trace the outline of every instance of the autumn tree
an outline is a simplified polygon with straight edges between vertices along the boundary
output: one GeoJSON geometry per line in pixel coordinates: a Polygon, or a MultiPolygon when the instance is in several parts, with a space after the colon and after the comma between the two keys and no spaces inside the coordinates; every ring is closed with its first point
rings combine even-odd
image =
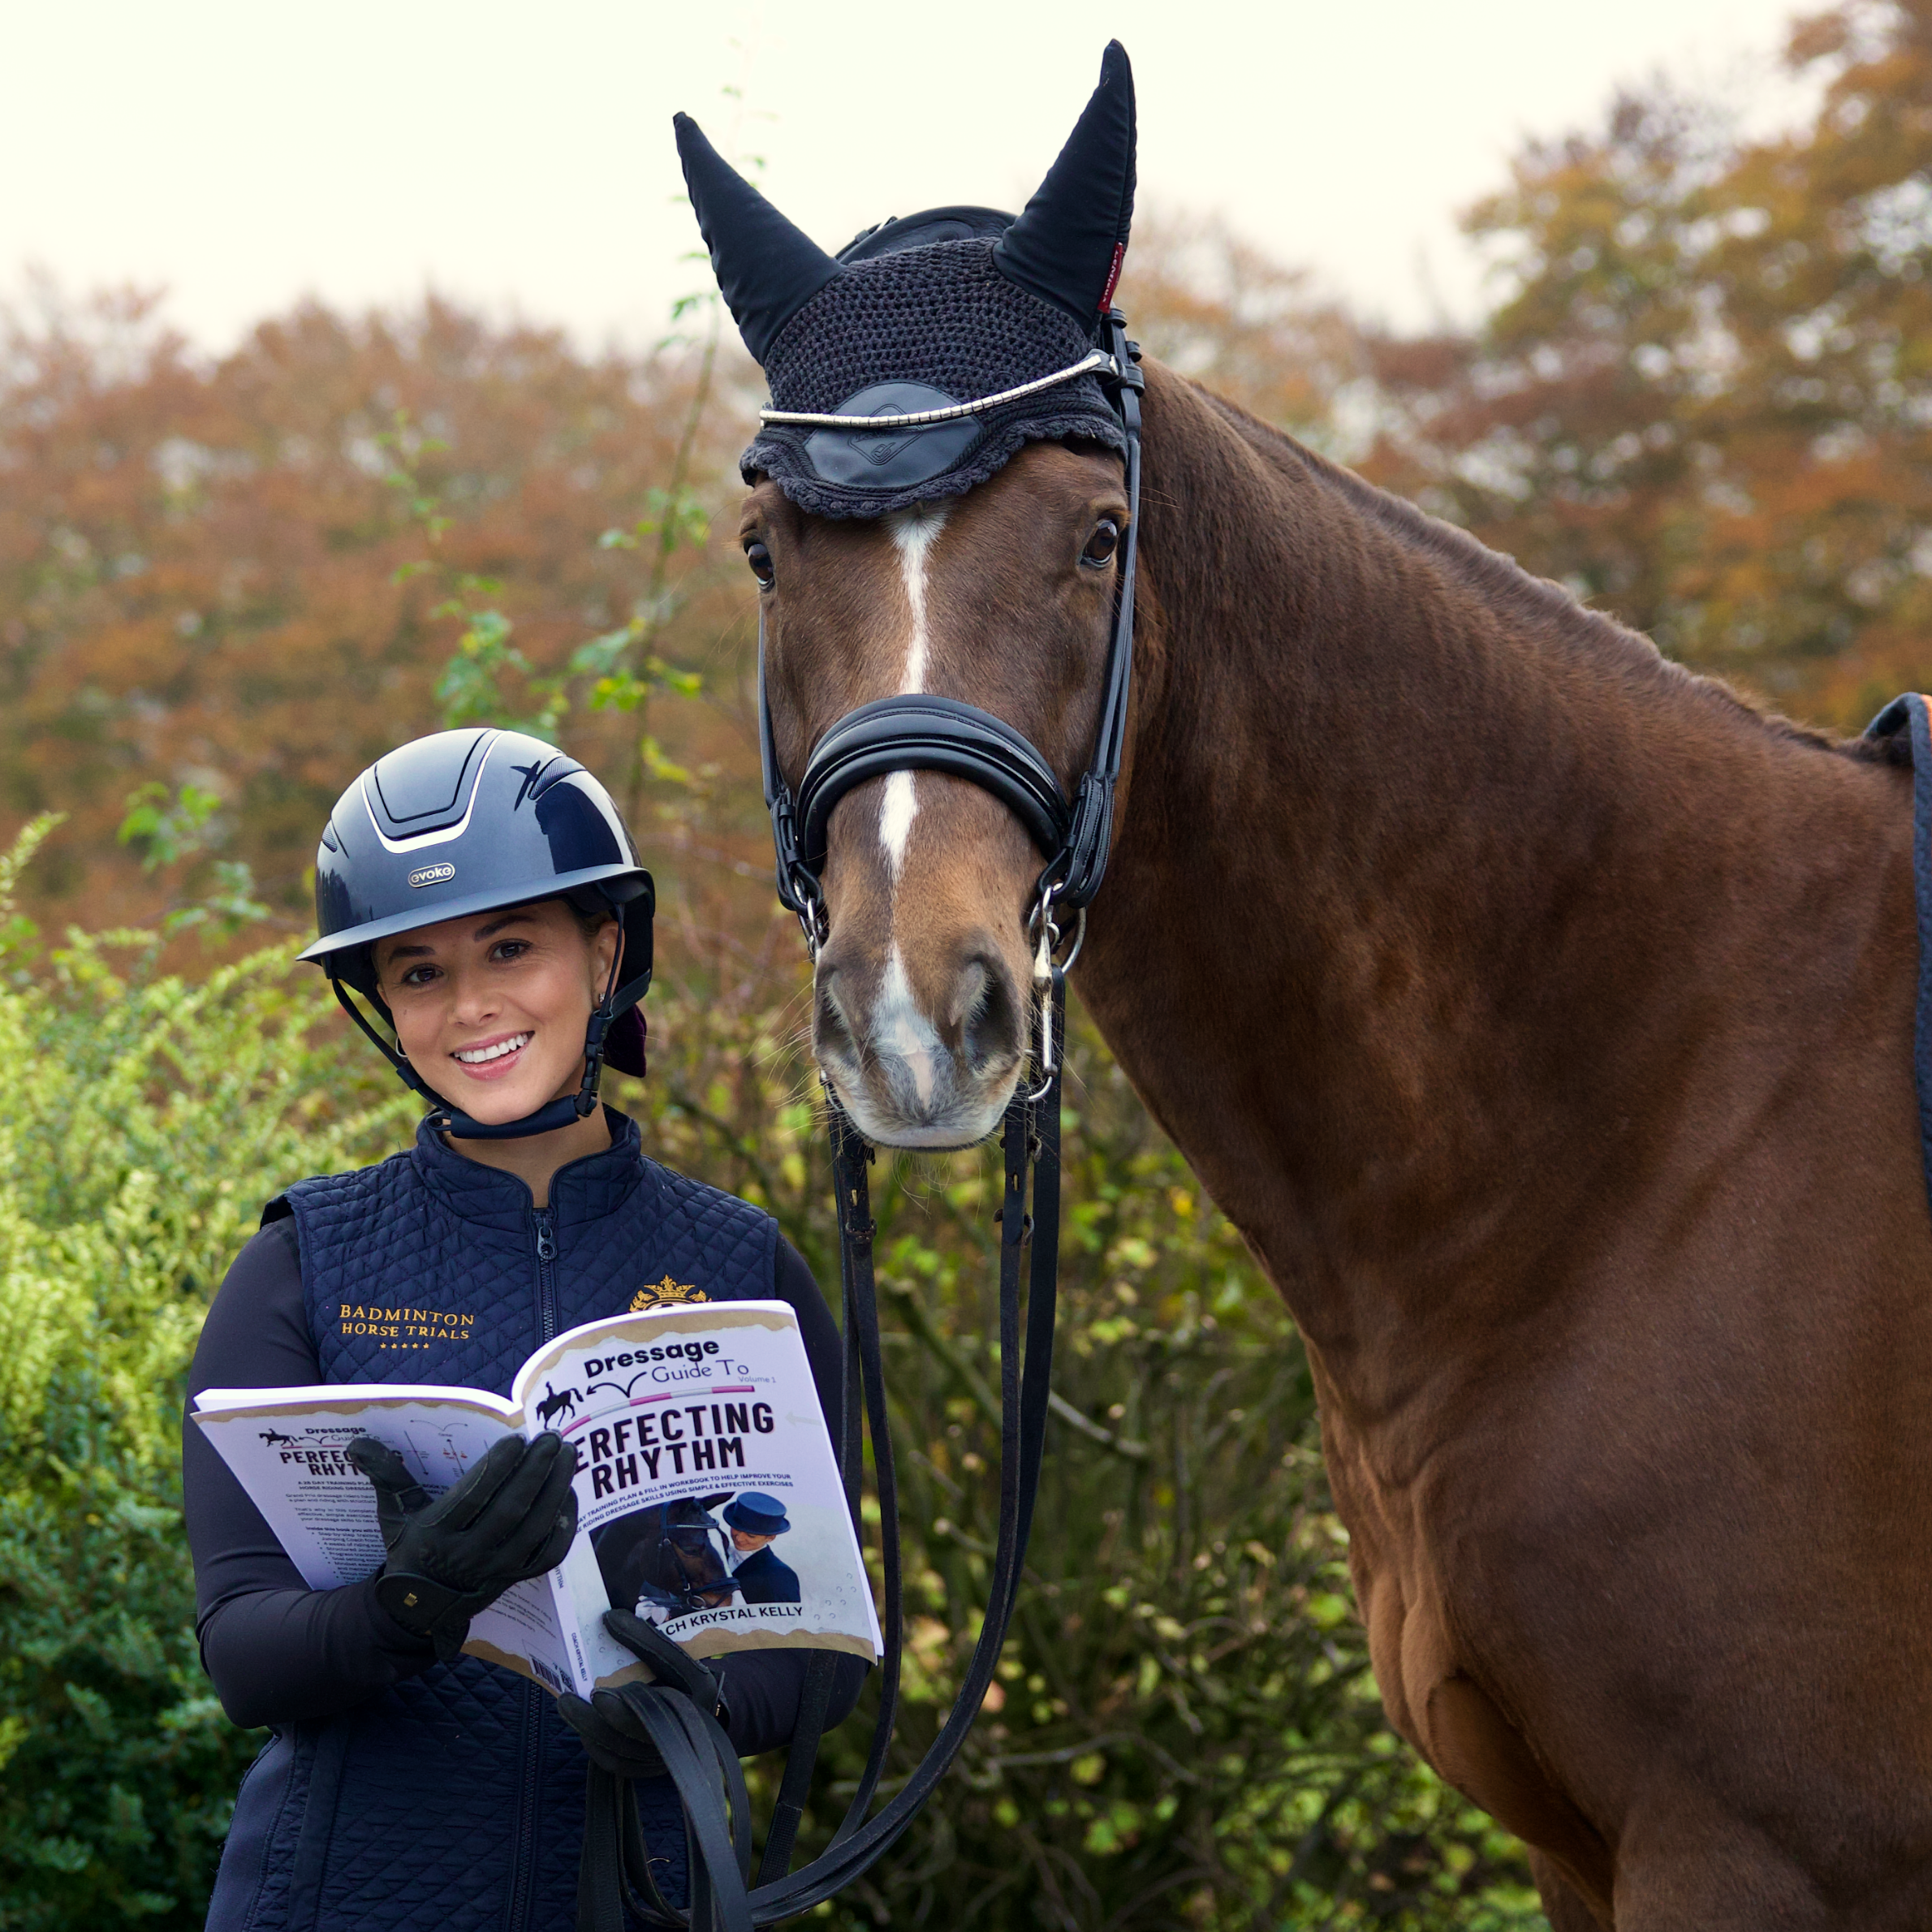
{"type": "MultiPolygon", "coordinates": [[[[660,865],[726,894],[748,930],[769,913],[750,719],[751,605],[730,532],[735,464],[761,386],[727,327],[707,406],[692,409],[707,364],[689,348],[585,357],[555,331],[494,325],[434,301],[408,317],[343,317],[312,306],[264,324],[230,356],[211,361],[157,326],[150,304],[126,296],[7,321],[0,339],[0,803],[9,823],[48,807],[68,813],[39,877],[37,911],[142,917],[229,859],[252,868],[257,892],[294,921],[318,821],[347,775],[405,735],[470,718],[535,722],[594,764],[633,810],[660,865]],[[147,873],[179,843],[202,847],[183,865],[147,873]]],[[[1144,218],[1122,291],[1136,336],[1175,367],[1425,504],[1653,635],[1664,649],[1803,714],[1853,729],[1895,688],[1931,681],[1932,298],[1932,0],[1849,0],[1794,31],[1790,61],[1822,86],[1806,126],[1747,140],[1713,106],[1657,88],[1618,99],[1597,132],[1530,146],[1469,225],[1503,263],[1499,298],[1478,329],[1417,337],[1366,329],[1309,280],[1214,224],[1144,218]]]]}
{"type": "Polygon", "coordinates": [[[1322,293],[1309,272],[1280,263],[1217,221],[1189,222],[1172,214],[1140,214],[1119,294],[1132,334],[1149,353],[1256,416],[1326,450],[1345,446],[1348,399],[1371,373],[1368,338],[1340,301],[1322,293]]]}
{"type": "Polygon", "coordinates": [[[727,362],[707,412],[691,409],[701,360],[688,351],[584,358],[557,331],[487,323],[435,300],[410,316],[346,318],[312,304],[261,326],[231,356],[209,362],[157,324],[149,300],[126,295],[9,321],[0,342],[0,796],[10,819],[54,809],[67,815],[41,864],[37,910],[96,922],[152,912],[158,889],[139,866],[200,813],[196,842],[249,865],[270,902],[298,916],[318,826],[347,777],[403,737],[470,718],[529,719],[558,733],[641,808],[640,781],[739,755],[731,717],[675,699],[742,618],[735,573],[723,597],[706,515],[744,435],[743,370],[727,362]],[[128,843],[116,843],[132,796],[149,801],[128,843]],[[674,699],[653,725],[639,704],[669,692],[674,699]]]}
{"type": "Polygon", "coordinates": [[[1529,147],[1505,190],[1472,212],[1469,227],[1503,257],[1507,291],[1480,331],[1417,372],[1404,366],[1408,344],[1382,344],[1377,369],[1383,416],[1369,470],[1652,635],[1672,655],[1736,678],[1783,707],[1853,730],[1895,688],[1932,677],[1932,4],[1852,2],[1796,27],[1788,56],[1794,70],[1825,82],[1811,123],[1775,138],[1741,140],[1712,108],[1660,89],[1619,99],[1599,133],[1529,147]]]}

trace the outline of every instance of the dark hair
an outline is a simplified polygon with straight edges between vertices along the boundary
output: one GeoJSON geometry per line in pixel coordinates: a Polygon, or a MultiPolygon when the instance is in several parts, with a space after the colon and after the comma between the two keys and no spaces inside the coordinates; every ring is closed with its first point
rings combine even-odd
{"type": "Polygon", "coordinates": [[[573,895],[558,895],[558,902],[565,905],[574,916],[583,935],[587,941],[594,940],[605,926],[617,921],[618,914],[602,895],[586,893],[581,899],[573,895]]]}

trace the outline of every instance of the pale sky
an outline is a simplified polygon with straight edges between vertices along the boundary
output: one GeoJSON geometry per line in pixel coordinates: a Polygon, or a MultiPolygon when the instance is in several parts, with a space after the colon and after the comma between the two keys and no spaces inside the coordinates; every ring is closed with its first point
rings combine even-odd
{"type": "Polygon", "coordinates": [[[426,288],[571,329],[585,345],[654,339],[674,297],[704,280],[668,125],[674,109],[693,112],[722,149],[765,157],[765,191],[829,249],[882,217],[951,201],[1019,207],[1054,157],[1094,81],[1106,35],[1121,38],[1136,66],[1142,205],[1224,218],[1239,231],[1368,311],[1404,325],[1475,308],[1481,271],[1454,224],[1456,210],[1499,184],[1520,139],[1595,121],[1616,84],[1664,71],[1688,86],[1757,99],[1759,118],[1793,112],[1796,96],[1773,72],[1790,0],[1376,0],[1256,5],[1237,0],[1117,0],[1111,6],[995,0],[912,6],[900,0],[0,0],[0,294],[18,291],[30,266],[50,270],[70,294],[123,280],[168,287],[167,317],[211,349],[306,293],[346,308],[416,300],[426,288]],[[744,114],[720,90],[743,82],[744,114]]]}

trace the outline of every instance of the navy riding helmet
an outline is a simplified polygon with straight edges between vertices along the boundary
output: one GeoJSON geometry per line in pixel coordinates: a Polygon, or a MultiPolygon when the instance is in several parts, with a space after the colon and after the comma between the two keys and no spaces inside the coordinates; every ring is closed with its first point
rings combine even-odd
{"type": "Polygon", "coordinates": [[[459,1138],[513,1139],[551,1131],[593,1111],[602,1064],[641,1076],[645,1032],[637,1007],[651,982],[654,889],[615,805],[601,783],[574,760],[531,735],[489,728],[439,732],[399,747],[364,772],[339,798],[324,830],[317,858],[317,941],[300,956],[323,967],[338,999],[407,1085],[431,1103],[435,1127],[459,1138]],[[389,1021],[375,974],[373,942],[424,925],[560,896],[587,912],[608,908],[619,919],[623,943],[610,982],[586,1029],[584,1075],[580,1091],[517,1120],[496,1125],[475,1121],[428,1086],[404,1056],[370,1025],[347,990],[360,993],[389,1021]]]}

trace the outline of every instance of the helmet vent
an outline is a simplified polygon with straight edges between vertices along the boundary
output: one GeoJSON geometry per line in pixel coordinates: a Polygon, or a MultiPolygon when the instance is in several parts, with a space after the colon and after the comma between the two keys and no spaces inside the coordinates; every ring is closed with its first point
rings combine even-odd
{"type": "Polygon", "coordinates": [[[380,760],[371,769],[365,791],[379,829],[391,839],[414,839],[455,823],[464,817],[494,731],[446,731],[411,744],[380,760]]]}

